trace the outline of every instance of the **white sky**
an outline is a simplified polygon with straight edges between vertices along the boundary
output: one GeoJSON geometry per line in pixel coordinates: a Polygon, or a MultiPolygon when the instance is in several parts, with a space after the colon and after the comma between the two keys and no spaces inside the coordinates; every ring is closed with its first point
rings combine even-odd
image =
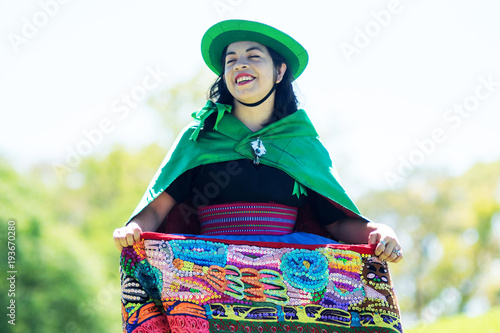
{"type": "Polygon", "coordinates": [[[476,162],[500,160],[500,27],[499,2],[454,0],[347,1],[277,1],[247,0],[149,1],[114,0],[102,1],[27,0],[23,1],[0,1],[0,154],[21,169],[38,162],[67,164],[68,151],[87,147],[90,154],[103,153],[117,141],[136,148],[164,137],[153,111],[142,105],[132,108],[126,116],[113,111],[121,96],[138,90],[150,69],[162,72],[159,85],[147,91],[152,95],[191,77],[205,66],[200,55],[200,39],[208,27],[222,19],[239,18],[261,21],[285,31],[304,45],[310,56],[309,66],[297,81],[301,106],[307,111],[327,145],[348,191],[355,196],[367,189],[390,187],[385,174],[399,175],[405,184],[407,168],[444,168],[452,174],[463,172],[476,162]],[[97,128],[103,120],[110,120],[108,131],[91,146],[84,146],[85,132],[97,128]],[[454,104],[466,104],[462,114],[452,112],[454,104]],[[341,46],[357,50],[349,56],[342,52],[341,46]],[[428,140],[422,149],[417,146],[416,141],[428,140]],[[485,86],[481,78],[492,83],[485,86]]]}

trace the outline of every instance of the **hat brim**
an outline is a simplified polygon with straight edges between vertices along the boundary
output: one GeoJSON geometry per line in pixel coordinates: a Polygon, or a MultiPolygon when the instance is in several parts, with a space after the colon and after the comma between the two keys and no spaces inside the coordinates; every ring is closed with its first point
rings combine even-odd
{"type": "Polygon", "coordinates": [[[202,56],[206,64],[216,75],[220,75],[224,71],[222,61],[223,50],[231,43],[241,41],[251,41],[259,43],[271,48],[285,58],[285,60],[295,79],[299,77],[307,66],[308,60],[308,55],[306,50],[296,41],[288,35],[268,25],[257,22],[242,20],[227,20],[218,23],[209,28],[202,39],[201,46],[202,56]]]}

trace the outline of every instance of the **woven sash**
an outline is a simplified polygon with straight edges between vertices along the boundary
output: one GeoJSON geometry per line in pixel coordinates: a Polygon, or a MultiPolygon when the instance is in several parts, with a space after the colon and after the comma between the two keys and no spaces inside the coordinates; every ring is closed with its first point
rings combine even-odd
{"type": "Polygon", "coordinates": [[[298,210],[297,208],[273,203],[235,203],[221,205],[203,206],[198,208],[199,217],[201,225],[201,235],[282,235],[291,233],[293,230],[298,210]]]}

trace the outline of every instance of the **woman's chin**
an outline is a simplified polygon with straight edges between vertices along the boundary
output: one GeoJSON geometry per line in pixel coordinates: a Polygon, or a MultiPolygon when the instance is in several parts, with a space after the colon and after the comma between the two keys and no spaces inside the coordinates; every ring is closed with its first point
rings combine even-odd
{"type": "Polygon", "coordinates": [[[261,100],[265,95],[261,96],[257,96],[254,94],[237,94],[235,97],[237,101],[247,104],[250,104],[255,103],[261,100]]]}

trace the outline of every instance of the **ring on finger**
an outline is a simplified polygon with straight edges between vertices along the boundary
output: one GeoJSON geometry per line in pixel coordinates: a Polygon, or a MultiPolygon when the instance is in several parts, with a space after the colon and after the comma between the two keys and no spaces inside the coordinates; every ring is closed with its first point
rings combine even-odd
{"type": "Polygon", "coordinates": [[[397,248],[394,248],[392,251],[398,258],[401,254],[401,250],[397,248]]]}
{"type": "Polygon", "coordinates": [[[383,240],[381,240],[380,243],[381,244],[385,246],[386,246],[387,242],[383,240]]]}

